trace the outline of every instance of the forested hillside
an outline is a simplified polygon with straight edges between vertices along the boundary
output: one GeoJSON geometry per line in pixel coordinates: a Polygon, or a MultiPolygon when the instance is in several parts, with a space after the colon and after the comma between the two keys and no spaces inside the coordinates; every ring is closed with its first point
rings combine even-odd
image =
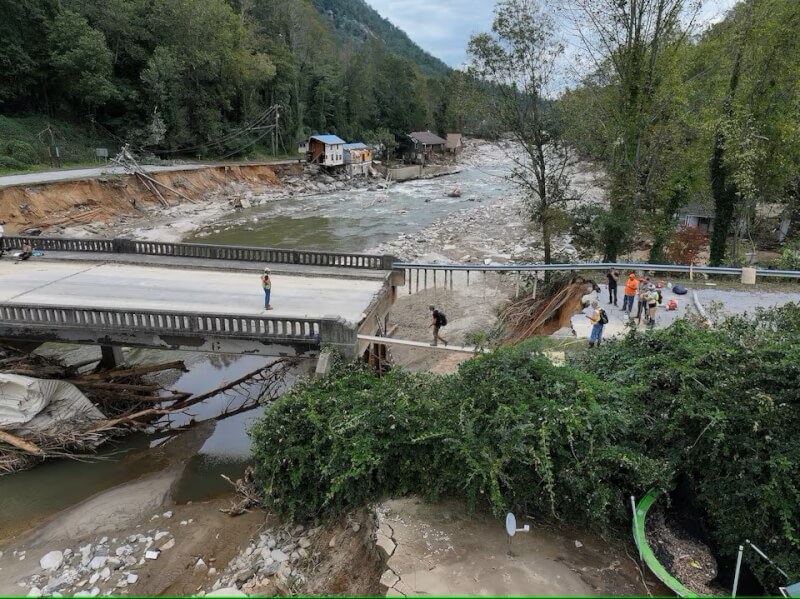
{"type": "Polygon", "coordinates": [[[372,39],[381,40],[389,50],[399,56],[412,60],[424,74],[441,76],[449,74],[451,70],[446,64],[424,51],[409,39],[408,35],[379,14],[363,0],[312,0],[313,4],[322,13],[330,17],[343,40],[359,42],[372,39]]]}
{"type": "Polygon", "coordinates": [[[87,130],[87,136],[130,142],[138,150],[169,156],[234,156],[271,146],[272,134],[262,127],[275,122],[269,107],[280,106],[278,151],[294,153],[297,140],[311,132],[333,132],[347,138],[379,138],[420,129],[446,130],[457,118],[448,99],[449,76],[445,66],[419,49],[403,34],[362,3],[344,0],[317,2],[318,10],[310,0],[60,0],[0,0],[0,120],[0,168],[21,168],[41,161],[55,142],[70,161],[90,158],[70,155],[76,144],[74,135],[65,133],[65,123],[87,130]],[[37,136],[38,114],[61,124],[53,135],[37,136]],[[363,22],[364,38],[336,33],[351,29],[363,22]]]}

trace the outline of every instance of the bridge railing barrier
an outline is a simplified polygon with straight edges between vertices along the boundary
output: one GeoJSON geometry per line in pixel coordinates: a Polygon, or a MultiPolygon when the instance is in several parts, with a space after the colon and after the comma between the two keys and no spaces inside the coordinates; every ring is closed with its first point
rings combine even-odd
{"type": "Polygon", "coordinates": [[[26,330],[53,332],[57,334],[59,330],[80,330],[89,333],[145,333],[189,336],[194,337],[216,337],[283,342],[301,342],[307,345],[329,344],[338,348],[344,355],[352,357],[358,345],[356,326],[337,317],[326,317],[319,319],[175,312],[167,311],[79,308],[37,305],[0,304],[0,322],[6,331],[17,330],[11,335],[24,338],[26,330]]]}
{"type": "Polygon", "coordinates": [[[41,237],[6,236],[4,246],[8,249],[21,249],[23,242],[27,239],[37,250],[52,251],[109,253],[164,256],[277,264],[290,264],[314,266],[337,267],[372,270],[392,270],[392,264],[397,260],[394,256],[356,253],[297,250],[249,246],[238,246],[147,241],[128,239],[88,239],[41,237]]]}

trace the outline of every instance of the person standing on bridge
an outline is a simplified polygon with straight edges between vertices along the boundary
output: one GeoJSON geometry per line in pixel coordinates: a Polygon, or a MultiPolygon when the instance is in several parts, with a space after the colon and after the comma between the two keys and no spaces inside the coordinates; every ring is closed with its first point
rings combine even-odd
{"type": "Polygon", "coordinates": [[[446,347],[449,343],[447,341],[439,336],[440,328],[447,325],[447,320],[445,314],[436,309],[434,305],[429,305],[429,309],[432,314],[432,321],[428,328],[433,327],[433,341],[432,346],[438,346],[438,341],[442,341],[446,347]]]}
{"type": "Polygon", "coordinates": [[[272,310],[273,308],[270,303],[271,295],[271,285],[272,285],[270,276],[271,270],[269,267],[265,268],[261,277],[262,286],[264,293],[264,310],[272,310]]]}

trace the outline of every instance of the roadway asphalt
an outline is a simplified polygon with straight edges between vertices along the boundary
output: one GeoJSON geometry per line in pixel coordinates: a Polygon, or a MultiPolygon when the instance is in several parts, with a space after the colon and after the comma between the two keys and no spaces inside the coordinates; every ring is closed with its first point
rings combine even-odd
{"type": "Polygon", "coordinates": [[[0,260],[0,302],[27,305],[34,304],[71,307],[93,307],[115,309],[138,309],[287,317],[319,318],[327,315],[340,316],[351,322],[359,321],[375,296],[383,287],[383,280],[340,279],[329,277],[278,275],[273,277],[272,303],[274,310],[267,312],[263,310],[263,294],[258,273],[249,273],[107,264],[38,261],[34,258],[17,264],[7,259],[0,260]]]}
{"type": "MultiPolygon", "coordinates": [[[[82,180],[114,175],[125,175],[130,173],[120,166],[105,165],[101,167],[34,172],[16,175],[0,176],[0,188],[24,185],[31,185],[61,181],[82,180]]],[[[161,166],[142,165],[144,170],[149,173],[155,173],[175,171],[186,171],[221,166],[233,166],[267,164],[289,164],[296,163],[296,160],[281,160],[277,161],[226,163],[203,163],[161,166]]]]}

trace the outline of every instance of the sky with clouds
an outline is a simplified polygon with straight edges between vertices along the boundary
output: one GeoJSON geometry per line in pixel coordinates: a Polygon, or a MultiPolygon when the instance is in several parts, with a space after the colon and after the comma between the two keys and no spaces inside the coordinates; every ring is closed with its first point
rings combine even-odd
{"type": "MultiPolygon", "coordinates": [[[[460,67],[466,60],[466,46],[471,34],[489,30],[492,22],[494,3],[490,0],[365,0],[383,16],[408,34],[411,39],[424,49],[453,67],[460,67]]],[[[706,22],[715,22],[721,19],[727,9],[735,4],[737,0],[705,0],[699,17],[706,22]]]]}

